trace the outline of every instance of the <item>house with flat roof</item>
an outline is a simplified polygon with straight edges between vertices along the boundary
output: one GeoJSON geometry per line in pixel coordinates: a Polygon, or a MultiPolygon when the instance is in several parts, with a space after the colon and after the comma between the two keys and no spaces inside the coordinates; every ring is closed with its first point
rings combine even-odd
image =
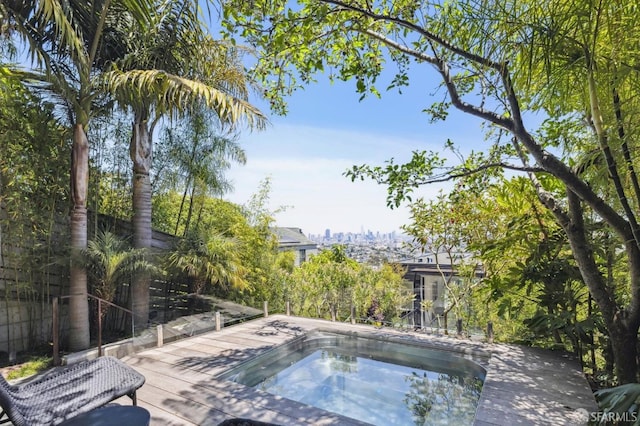
{"type": "Polygon", "coordinates": [[[279,251],[294,251],[295,255],[295,265],[298,266],[309,258],[310,255],[319,254],[318,245],[306,237],[300,228],[292,227],[277,227],[273,229],[278,239],[278,245],[279,251]]]}
{"type": "MultiPolygon", "coordinates": [[[[441,253],[437,256],[431,252],[411,259],[406,259],[397,263],[405,269],[404,279],[412,283],[414,296],[413,309],[413,321],[416,326],[431,326],[438,322],[438,318],[442,316],[447,308],[447,285],[458,285],[462,283],[462,277],[458,276],[455,265],[447,255],[441,253]]],[[[476,278],[483,278],[483,267],[478,266],[475,274],[476,278]]],[[[467,258],[467,255],[460,255],[457,259],[467,258]]]]}

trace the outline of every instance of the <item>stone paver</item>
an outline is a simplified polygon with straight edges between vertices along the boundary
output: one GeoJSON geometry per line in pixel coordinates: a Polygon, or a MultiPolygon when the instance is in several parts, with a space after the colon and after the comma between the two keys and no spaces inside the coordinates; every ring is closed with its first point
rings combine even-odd
{"type": "Polygon", "coordinates": [[[597,410],[595,400],[577,362],[566,354],[513,345],[487,344],[447,337],[404,332],[370,327],[279,315],[275,315],[178,341],[129,356],[124,360],[146,376],[146,383],[138,392],[139,403],[152,413],[152,425],[216,425],[226,419],[240,417],[286,425],[361,425],[365,423],[253,389],[239,384],[217,379],[216,376],[239,363],[315,329],[351,332],[383,339],[409,342],[474,355],[487,370],[475,420],[476,426],[497,425],[586,424],[589,413],[597,410]]]}

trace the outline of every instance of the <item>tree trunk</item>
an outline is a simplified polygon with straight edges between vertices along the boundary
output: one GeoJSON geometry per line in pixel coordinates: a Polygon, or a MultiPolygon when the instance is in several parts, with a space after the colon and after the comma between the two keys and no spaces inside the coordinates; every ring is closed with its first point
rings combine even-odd
{"type": "Polygon", "coordinates": [[[193,166],[197,152],[199,139],[197,137],[194,139],[194,143],[189,162],[187,173],[188,173],[185,185],[185,189],[183,193],[183,197],[181,202],[177,221],[176,222],[175,234],[177,235],[180,221],[181,219],[183,210],[190,184],[192,184],[191,198],[189,210],[189,215],[183,232],[183,236],[185,236],[188,230],[189,222],[191,215],[193,203],[193,196],[195,192],[196,182],[196,178],[193,173],[193,166]]]}
{"type": "Polygon", "coordinates": [[[615,325],[609,327],[609,333],[614,361],[615,371],[619,384],[633,383],[637,382],[637,327],[635,331],[629,329],[628,325],[624,324],[625,321],[621,318],[616,318],[614,321],[615,325]]]}
{"type": "MultiPolygon", "coordinates": [[[[150,249],[152,240],[151,217],[151,184],[149,174],[152,158],[152,143],[146,120],[137,117],[134,124],[130,148],[130,154],[133,164],[133,242],[135,248],[150,249]]],[[[150,277],[149,273],[137,273],[134,277],[131,292],[131,306],[134,313],[134,325],[136,329],[146,328],[149,317],[149,297],[150,277]]]]}
{"type": "Polygon", "coordinates": [[[609,374],[613,375],[614,371],[614,359],[612,346],[611,342],[611,338],[609,336],[608,342],[607,340],[606,346],[603,350],[603,354],[605,359],[605,372],[609,373],[609,374]]]}
{"type": "MultiPolygon", "coordinates": [[[[615,366],[615,371],[620,384],[636,382],[638,367],[636,357],[637,334],[639,326],[638,311],[636,304],[638,294],[632,290],[632,301],[630,310],[619,307],[610,289],[606,286],[606,282],[594,258],[592,249],[586,237],[582,207],[577,195],[568,189],[567,194],[570,222],[562,224],[570,243],[573,255],[591,295],[599,307],[609,334],[615,366]]],[[[631,280],[631,289],[637,289],[640,272],[640,253],[636,247],[633,235],[629,235],[625,243],[631,280]]]]}
{"type": "MultiPolygon", "coordinates": [[[[176,223],[174,233],[176,235],[178,235],[178,232],[181,219],[186,199],[189,186],[190,178],[187,178],[187,180],[185,184],[185,188],[183,192],[183,195],[179,209],[178,216],[176,220],[176,223]]],[[[183,236],[187,235],[186,234],[186,226],[183,232],[183,236]]]]}
{"type": "Polygon", "coordinates": [[[185,225],[185,229],[183,235],[186,236],[188,231],[189,231],[190,226],[190,222],[192,218],[193,214],[194,201],[196,189],[196,187],[195,180],[191,191],[190,197],[189,204],[186,221],[185,225]]]}
{"type": "MultiPolygon", "coordinates": [[[[552,332],[553,339],[556,346],[563,349],[565,348],[565,346],[561,336],[559,330],[555,329],[552,332]]],[[[554,309],[551,307],[547,307],[548,315],[552,318],[555,314],[554,309]]]]}
{"type": "MultiPolygon", "coordinates": [[[[71,193],[73,205],[70,220],[71,246],[72,251],[76,253],[87,248],[87,211],[86,206],[89,171],[88,158],[89,154],[88,141],[82,124],[75,124],[73,135],[71,182],[71,193]]],[[[72,262],[70,273],[70,283],[69,292],[70,296],[69,311],[69,350],[74,351],[80,351],[88,348],[90,344],[89,317],[89,312],[87,296],[87,277],[86,270],[72,262]]]]}

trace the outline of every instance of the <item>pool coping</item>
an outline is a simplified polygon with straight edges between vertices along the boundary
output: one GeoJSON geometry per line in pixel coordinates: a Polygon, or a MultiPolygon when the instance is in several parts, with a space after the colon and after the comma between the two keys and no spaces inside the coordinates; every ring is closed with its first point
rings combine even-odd
{"type": "Polygon", "coordinates": [[[452,405],[451,400],[440,407],[434,405],[433,413],[429,414],[430,420],[443,415],[462,424],[472,424],[489,360],[489,353],[477,351],[462,351],[425,342],[414,342],[391,335],[382,336],[360,331],[347,332],[324,328],[316,328],[233,366],[216,376],[216,380],[228,380],[323,409],[337,412],[355,418],[380,424],[413,424],[408,406],[409,377],[400,374],[391,364],[399,364],[404,374],[423,370],[430,371],[430,381],[437,379],[443,386],[434,388],[441,391],[452,390],[451,396],[457,398],[452,405]],[[339,365],[347,361],[349,374],[342,382],[324,368],[334,363],[324,363],[326,352],[337,352],[339,365]],[[460,378],[468,385],[464,407],[458,403],[458,393],[462,388],[449,388],[449,385],[461,385],[452,378],[460,378]],[[384,369],[391,368],[394,372],[393,377],[387,377],[384,381],[369,369],[375,365],[385,364],[384,369]],[[336,399],[326,393],[328,388],[339,390],[336,399]],[[303,370],[293,374],[291,369],[301,368],[300,363],[304,364],[303,370]],[[341,401],[342,409],[336,409],[336,401],[341,401]],[[277,374],[279,377],[271,381],[270,377],[277,374]],[[289,371],[284,376],[280,376],[283,370],[289,371]],[[289,383],[285,377],[294,378],[289,383]],[[377,364],[368,363],[367,358],[377,364]],[[310,364],[309,357],[314,357],[310,364]]]}
{"type": "Polygon", "coordinates": [[[240,417],[286,425],[292,424],[311,425],[361,425],[365,423],[216,378],[221,373],[249,359],[316,329],[363,335],[488,357],[487,373],[476,412],[475,425],[553,424],[586,424],[590,413],[598,410],[595,400],[578,362],[568,354],[515,345],[489,344],[451,337],[411,332],[280,315],[273,315],[205,334],[144,351],[124,359],[147,377],[147,383],[139,391],[138,400],[152,412],[153,424],[217,424],[225,419],[240,417]],[[195,414],[186,409],[190,405],[201,410],[195,414]],[[182,401],[183,407],[175,401],[182,401]]]}

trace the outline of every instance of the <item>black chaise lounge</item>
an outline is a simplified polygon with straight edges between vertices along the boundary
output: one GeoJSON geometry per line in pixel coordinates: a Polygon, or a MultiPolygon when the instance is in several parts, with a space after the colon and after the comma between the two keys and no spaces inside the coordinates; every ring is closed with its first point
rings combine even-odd
{"type": "Polygon", "coordinates": [[[53,370],[41,377],[25,384],[15,386],[11,385],[0,375],[0,405],[2,409],[0,416],[0,424],[11,421],[16,426],[34,426],[55,425],[79,414],[104,405],[126,394],[137,404],[136,390],[144,384],[145,378],[132,368],[114,357],[101,357],[94,360],[81,362],[65,367],[53,370]]]}

